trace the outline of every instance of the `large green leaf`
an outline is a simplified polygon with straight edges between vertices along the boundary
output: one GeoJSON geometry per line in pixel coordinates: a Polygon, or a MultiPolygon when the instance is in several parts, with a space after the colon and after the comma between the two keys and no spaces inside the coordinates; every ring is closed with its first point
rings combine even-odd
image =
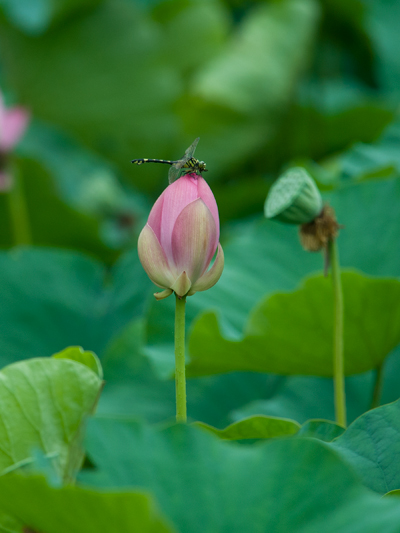
{"type": "Polygon", "coordinates": [[[48,486],[43,478],[11,475],[0,477],[0,506],[31,529],[45,533],[108,533],[112,532],[153,533],[172,533],[173,530],[160,515],[149,495],[137,491],[127,492],[112,492],[96,491],[78,487],[69,486],[61,488],[55,488],[48,486]]]}
{"type": "Polygon", "coordinates": [[[69,347],[58,353],[53,355],[53,358],[58,359],[67,359],[75,361],[83,364],[95,372],[100,379],[104,378],[103,377],[103,372],[101,364],[97,356],[93,352],[85,351],[80,347],[73,346],[69,347]]]}
{"type": "Polygon", "coordinates": [[[258,416],[253,416],[236,422],[223,429],[218,429],[207,424],[198,422],[194,424],[211,432],[223,439],[231,440],[252,439],[261,439],[285,436],[292,435],[298,432],[300,428],[299,424],[293,420],[274,417],[258,416]]]}
{"type": "Polygon", "coordinates": [[[326,420],[309,420],[302,426],[296,436],[306,437],[310,437],[317,438],[323,441],[329,442],[335,439],[339,436],[344,432],[344,428],[338,425],[333,422],[326,420]]]}
{"type": "Polygon", "coordinates": [[[344,428],[328,420],[314,419],[316,420],[309,420],[301,426],[294,420],[262,415],[252,415],[252,416],[242,419],[222,429],[217,428],[205,423],[199,422],[194,423],[195,426],[205,429],[216,435],[222,439],[230,440],[261,439],[266,439],[296,435],[303,437],[313,437],[328,442],[333,440],[344,432],[344,428]]]}
{"type": "Polygon", "coordinates": [[[352,423],[343,435],[333,442],[332,446],[355,470],[367,487],[383,494],[391,490],[400,489],[400,465],[398,459],[400,452],[400,400],[370,411],[364,414],[352,423]]]}
{"type": "Polygon", "coordinates": [[[40,449],[51,459],[60,478],[70,480],[74,478],[83,458],[83,452],[80,447],[81,427],[84,420],[93,410],[99,396],[102,382],[98,375],[85,365],[68,359],[46,358],[39,358],[20,362],[7,366],[1,371],[0,392],[0,403],[4,406],[0,414],[0,440],[2,444],[0,450],[0,471],[4,473],[34,461],[31,454],[35,449],[40,449]]]}
{"type": "MultiPolygon", "coordinates": [[[[192,359],[187,369],[190,375],[199,375],[241,370],[290,374],[332,376],[333,368],[332,358],[333,322],[333,294],[331,280],[322,276],[308,278],[301,289],[292,293],[274,295],[263,300],[252,313],[245,329],[245,335],[242,341],[229,341],[219,333],[214,313],[205,314],[197,321],[191,336],[189,348],[192,359]]],[[[377,367],[400,342],[400,331],[398,327],[400,320],[400,281],[368,278],[354,272],[344,272],[342,276],[344,299],[344,358],[346,375],[364,372],[377,367]]]]}
{"type": "MultiPolygon", "coordinates": [[[[352,472],[347,469],[335,453],[315,439],[277,439],[259,446],[247,447],[223,441],[198,429],[180,425],[171,427],[161,432],[129,422],[96,419],[91,421],[88,430],[88,446],[91,457],[100,469],[100,477],[96,480],[109,486],[132,486],[143,487],[152,491],[164,512],[180,530],[189,533],[219,531],[258,533],[269,531],[280,533],[291,531],[312,533],[321,531],[349,533],[358,530],[374,533],[382,530],[395,533],[399,531],[400,510],[395,502],[384,501],[378,496],[363,488],[352,472]]],[[[90,476],[93,483],[97,477],[90,476]]]]}
{"type": "MultiPolygon", "coordinates": [[[[102,369],[94,353],[83,352],[79,347],[70,347],[55,355],[53,358],[74,361],[79,367],[62,364],[54,365],[51,359],[38,359],[20,363],[5,368],[2,381],[3,387],[1,402],[9,408],[2,413],[3,433],[0,437],[3,443],[9,441],[10,450],[3,449],[3,456],[1,460],[1,470],[10,471],[26,466],[35,469],[46,470],[54,483],[60,484],[62,478],[73,480],[82,463],[83,457],[82,439],[83,435],[83,423],[88,414],[92,412],[100,393],[102,369]],[[33,402],[32,390],[37,394],[35,406],[40,416],[30,417],[33,402]],[[94,371],[98,379],[93,382],[93,377],[82,371],[81,364],[94,371]],[[7,397],[12,397],[15,405],[7,402],[7,397]],[[31,390],[25,391],[28,382],[31,390]],[[6,424],[11,417],[13,424],[6,424]],[[47,450],[42,448],[46,442],[47,450]]],[[[0,509],[0,531],[8,533],[20,533],[21,525],[18,519],[0,509]]]]}
{"type": "Polygon", "coordinates": [[[50,355],[69,345],[77,345],[102,355],[109,340],[129,322],[142,313],[146,303],[150,284],[138,260],[136,251],[126,254],[115,266],[110,275],[103,265],[87,257],[74,253],[56,250],[31,249],[27,248],[0,254],[0,274],[2,281],[0,285],[0,320],[3,325],[3,330],[0,341],[1,363],[5,364],[24,358],[50,355]]]}

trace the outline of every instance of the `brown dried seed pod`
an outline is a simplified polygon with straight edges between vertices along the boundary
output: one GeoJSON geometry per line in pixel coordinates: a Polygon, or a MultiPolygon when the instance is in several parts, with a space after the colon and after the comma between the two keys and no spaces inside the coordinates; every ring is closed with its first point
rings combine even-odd
{"type": "Polygon", "coordinates": [[[306,251],[315,252],[326,248],[329,242],[330,241],[336,239],[340,226],[337,222],[334,210],[331,206],[325,205],[320,213],[313,221],[304,224],[300,226],[299,235],[301,244],[306,251]]]}

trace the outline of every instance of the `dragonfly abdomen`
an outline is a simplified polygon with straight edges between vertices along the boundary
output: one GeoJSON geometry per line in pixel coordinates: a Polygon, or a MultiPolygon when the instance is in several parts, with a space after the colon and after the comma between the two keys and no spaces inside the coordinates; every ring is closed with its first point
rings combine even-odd
{"type": "Polygon", "coordinates": [[[132,163],[139,165],[146,163],[159,163],[172,165],[175,163],[177,163],[177,161],[166,160],[158,159],[153,159],[144,158],[140,159],[136,159],[132,160],[132,163]]]}

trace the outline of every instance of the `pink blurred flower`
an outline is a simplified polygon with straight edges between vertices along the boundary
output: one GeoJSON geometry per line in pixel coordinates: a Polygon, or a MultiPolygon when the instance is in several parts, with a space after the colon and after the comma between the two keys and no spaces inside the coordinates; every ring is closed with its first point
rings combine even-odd
{"type": "Polygon", "coordinates": [[[19,141],[23,135],[27,127],[29,120],[29,112],[21,107],[5,108],[2,96],[0,91],[0,152],[5,153],[10,152],[19,141]]]}
{"type": "Polygon", "coordinates": [[[12,176],[7,170],[7,154],[16,146],[26,130],[30,117],[30,115],[28,111],[21,107],[13,107],[7,109],[4,105],[3,97],[0,90],[0,191],[8,191],[12,185],[12,176]]]}
{"type": "Polygon", "coordinates": [[[203,178],[193,174],[186,174],[168,186],[155,203],[151,211],[146,225],[139,236],[138,247],[139,257],[143,267],[152,281],[165,291],[155,294],[157,299],[165,298],[174,292],[180,297],[193,294],[198,291],[203,291],[213,286],[221,276],[224,264],[224,256],[219,240],[219,220],[217,204],[210,188],[203,178]],[[208,269],[217,248],[217,255],[212,267],[208,269]]]}

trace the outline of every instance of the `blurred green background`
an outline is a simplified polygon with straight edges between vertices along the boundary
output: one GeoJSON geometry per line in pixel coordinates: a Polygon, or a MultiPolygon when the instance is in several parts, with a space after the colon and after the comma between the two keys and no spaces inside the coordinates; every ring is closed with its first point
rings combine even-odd
{"type": "MultiPolygon", "coordinates": [[[[166,168],[161,166],[133,167],[129,160],[141,157],[178,159],[197,135],[201,138],[196,155],[208,163],[207,179],[215,192],[223,222],[260,212],[271,180],[284,168],[293,163],[311,164],[315,178],[328,182],[342,173],[336,155],[356,142],[372,142],[394,118],[400,89],[399,29],[400,3],[395,0],[280,0],[272,1],[206,0],[202,1],[68,0],[0,0],[0,82],[9,104],[19,103],[32,110],[32,126],[18,150],[18,163],[25,185],[34,243],[81,249],[109,262],[124,248],[133,245],[152,202],[166,185],[166,168]]],[[[3,204],[0,243],[6,247],[13,243],[3,204]]]]}
{"type": "MultiPolygon", "coordinates": [[[[179,158],[198,135],[197,157],[207,162],[207,178],[220,208],[226,268],[220,282],[211,290],[188,299],[188,325],[201,311],[214,310],[225,338],[238,339],[255,304],[276,291],[293,290],[308,273],[322,270],[321,256],[303,253],[294,230],[263,219],[263,204],[270,185],[287,166],[304,165],[338,211],[339,222],[345,226],[338,240],[344,265],[373,276],[400,277],[399,221],[400,125],[397,113],[400,89],[400,0],[285,0],[263,1],[217,0],[0,0],[0,85],[8,106],[23,105],[32,113],[29,129],[11,156],[20,200],[25,204],[29,231],[24,239],[16,237],[10,209],[12,193],[0,193],[0,278],[1,362],[5,364],[26,357],[52,354],[74,343],[97,352],[103,361],[108,382],[100,409],[113,413],[127,413],[157,421],[174,415],[173,383],[160,379],[171,375],[173,302],[152,302],[152,287],[137,261],[136,240],[154,201],[167,184],[167,168],[162,165],[132,166],[131,158],[179,158]],[[35,245],[29,250],[13,250],[15,244],[35,245]]],[[[189,383],[189,415],[218,425],[239,418],[242,411],[292,416],[301,422],[310,416],[333,417],[331,381],[324,378],[241,373],[232,367],[225,376],[195,377],[189,383]],[[250,402],[272,398],[267,407],[250,402]]],[[[350,420],[369,407],[373,377],[371,372],[349,379],[350,420]]],[[[384,397],[389,401],[400,397],[399,386],[392,381],[384,397]]],[[[203,368],[198,375],[214,372],[203,368]]]]}

